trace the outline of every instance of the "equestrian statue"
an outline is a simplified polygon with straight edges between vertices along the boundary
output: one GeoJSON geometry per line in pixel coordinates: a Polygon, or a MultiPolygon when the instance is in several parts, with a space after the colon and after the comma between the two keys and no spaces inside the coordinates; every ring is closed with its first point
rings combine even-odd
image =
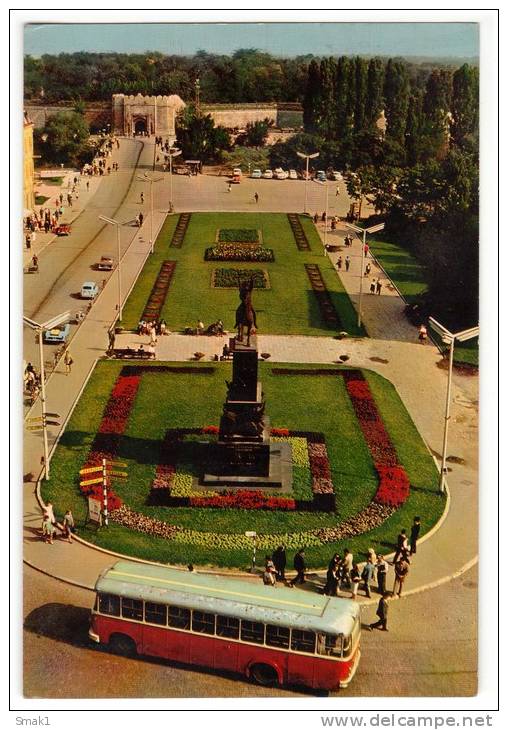
{"type": "Polygon", "coordinates": [[[244,329],[247,328],[247,346],[250,346],[250,336],[255,333],[257,328],[255,311],[252,305],[252,293],[254,286],[254,279],[252,276],[247,280],[239,280],[239,293],[241,302],[236,311],[236,317],[235,326],[238,330],[237,340],[243,343],[244,329]]]}

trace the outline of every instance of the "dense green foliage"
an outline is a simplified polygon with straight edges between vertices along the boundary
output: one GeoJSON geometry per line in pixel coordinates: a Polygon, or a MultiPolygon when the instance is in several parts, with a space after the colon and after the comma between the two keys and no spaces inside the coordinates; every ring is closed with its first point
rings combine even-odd
{"type": "Polygon", "coordinates": [[[89,143],[89,131],[87,123],[81,114],[71,111],[57,113],[49,117],[44,127],[34,134],[34,145],[36,153],[40,155],[43,163],[56,163],[73,164],[79,166],[89,159],[92,153],[92,149],[89,143]]]}
{"type": "MultiPolygon", "coordinates": [[[[175,508],[148,506],[146,500],[160,454],[160,443],[167,428],[185,428],[216,424],[221,412],[225,394],[225,382],[231,371],[231,363],[217,363],[213,374],[157,372],[157,364],[153,365],[154,373],[144,373],[125,433],[120,439],[118,458],[127,463],[128,480],[115,480],[114,488],[131,508],[146,515],[204,533],[241,534],[246,530],[255,530],[260,534],[287,534],[337,524],[337,515],[324,513],[221,509],[175,508]]],[[[53,457],[51,479],[42,485],[44,500],[51,500],[59,517],[70,507],[77,521],[81,536],[104,547],[131,555],[167,562],[225,565],[242,568],[249,563],[249,551],[220,549],[212,545],[189,545],[144,535],[112,523],[107,530],[84,525],[87,505],[78,488],[78,470],[85,462],[93,437],[99,426],[108,396],[123,364],[105,361],[98,364],[69,422],[53,457]]],[[[341,377],[273,375],[270,363],[260,363],[260,376],[273,425],[298,430],[318,431],[325,433],[333,480],[337,490],[340,522],[368,506],[376,489],[377,479],[371,458],[341,377]]],[[[333,543],[306,549],[309,566],[324,566],[334,552],[347,546],[355,553],[365,552],[368,547],[387,553],[402,525],[408,528],[415,513],[422,516],[422,533],[433,525],[443,509],[443,500],[437,493],[437,472],[432,458],[392,385],[379,375],[366,371],[366,376],[387,429],[413,485],[410,497],[404,506],[382,525],[370,532],[341,544],[333,543]]],[[[301,366],[289,366],[297,371],[301,366]]]]}
{"type": "Polygon", "coordinates": [[[224,127],[215,125],[211,115],[198,114],[193,106],[189,106],[180,113],[177,117],[176,123],[177,145],[182,151],[183,159],[199,160],[204,163],[220,161],[222,152],[231,149],[230,135],[224,127]]]}

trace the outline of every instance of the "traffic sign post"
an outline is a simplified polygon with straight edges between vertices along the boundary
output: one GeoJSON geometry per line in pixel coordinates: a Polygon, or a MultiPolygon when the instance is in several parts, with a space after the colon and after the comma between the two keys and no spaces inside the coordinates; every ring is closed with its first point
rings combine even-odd
{"type": "Polygon", "coordinates": [[[251,537],[253,540],[253,553],[252,562],[251,573],[255,573],[256,567],[256,559],[257,537],[257,532],[255,531],[247,531],[244,533],[246,537],[251,537]]]}

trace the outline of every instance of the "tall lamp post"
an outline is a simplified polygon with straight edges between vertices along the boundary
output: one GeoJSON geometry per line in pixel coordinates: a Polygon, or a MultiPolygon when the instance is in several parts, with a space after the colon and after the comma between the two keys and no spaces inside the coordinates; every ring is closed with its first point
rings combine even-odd
{"type": "Polygon", "coordinates": [[[444,483],[447,472],[447,468],[446,464],[448,435],[450,416],[451,394],[453,363],[455,341],[464,342],[479,336],[479,326],[464,330],[457,333],[452,333],[434,319],[434,318],[429,317],[429,326],[436,331],[441,338],[443,343],[450,345],[449,356],[449,362],[447,388],[445,412],[441,465],[439,488],[440,492],[444,493],[444,483]]]}
{"type": "Polygon", "coordinates": [[[306,170],[305,191],[304,214],[308,213],[307,212],[308,189],[309,171],[309,160],[319,157],[319,152],[314,153],[308,155],[297,151],[297,155],[301,158],[306,160],[306,170]]]}
{"type": "Polygon", "coordinates": [[[173,209],[173,191],[172,170],[172,159],[182,154],[181,150],[174,148],[170,148],[169,153],[169,161],[170,183],[170,194],[171,212],[173,209]]]}
{"type": "Polygon", "coordinates": [[[152,178],[145,172],[144,176],[137,176],[137,179],[150,184],[150,251],[153,255],[154,250],[153,229],[153,184],[162,181],[163,177],[156,178],[152,178]]]}
{"type": "Polygon", "coordinates": [[[107,223],[116,227],[117,247],[117,254],[118,264],[117,268],[118,276],[118,301],[119,321],[122,321],[123,309],[122,298],[121,275],[121,257],[120,234],[120,226],[122,225],[120,222],[102,215],[98,218],[106,223],[107,223]]]}
{"type": "Polygon", "coordinates": [[[354,231],[359,234],[362,233],[362,245],[361,264],[360,281],[359,300],[357,324],[360,328],[362,323],[362,303],[363,289],[364,269],[366,241],[366,235],[369,233],[374,233],[383,230],[386,224],[381,223],[368,228],[362,228],[346,222],[346,227],[354,231]]]}
{"type": "Polygon", "coordinates": [[[50,472],[47,427],[48,424],[47,419],[45,379],[44,357],[43,350],[43,340],[44,332],[52,329],[65,322],[69,322],[71,312],[67,311],[43,323],[39,323],[27,317],[23,316],[23,322],[38,333],[41,386],[41,410],[43,438],[44,462],[44,471],[45,479],[48,480],[50,472]]]}
{"type": "Polygon", "coordinates": [[[328,220],[329,198],[329,187],[327,182],[323,181],[314,180],[313,182],[326,188],[325,209],[325,223],[323,244],[324,246],[324,254],[326,257],[327,249],[327,230],[328,220]]]}

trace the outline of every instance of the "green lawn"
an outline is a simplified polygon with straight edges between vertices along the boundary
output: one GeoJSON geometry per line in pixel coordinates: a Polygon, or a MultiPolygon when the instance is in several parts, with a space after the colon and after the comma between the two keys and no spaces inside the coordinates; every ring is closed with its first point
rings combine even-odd
{"type": "Polygon", "coordinates": [[[225,266],[242,269],[258,269],[260,263],[227,262],[204,262],[205,249],[214,244],[217,228],[252,228],[261,230],[263,246],[274,250],[276,262],[261,264],[269,273],[270,290],[254,292],[253,300],[260,333],[281,334],[328,335],[335,333],[323,320],[304,267],[304,263],[318,263],[329,291],[342,322],[341,329],[354,336],[366,334],[356,324],[355,310],[328,258],[322,255],[322,245],[313,223],[309,218],[302,217],[302,222],[311,246],[311,251],[298,251],[286,214],[206,213],[193,213],[182,248],[170,247],[171,238],[179,216],[167,217],[156,242],[154,254],[149,258],[124,308],[122,325],[129,330],[136,328],[162,261],[175,260],[177,264],[162,313],[170,330],[181,331],[187,326],[194,326],[200,318],[206,325],[221,318],[228,330],[233,330],[239,298],[236,290],[214,289],[211,285],[213,269],[225,266]]]}
{"type": "MultiPolygon", "coordinates": [[[[369,504],[376,490],[377,480],[372,461],[341,377],[309,375],[273,375],[272,364],[260,363],[260,373],[272,426],[324,432],[337,496],[338,515],[327,513],[150,507],[145,503],[159,457],[160,442],[167,428],[196,427],[218,423],[225,395],[225,379],[230,377],[231,363],[217,363],[212,375],[158,372],[156,363],[143,376],[132,413],[121,441],[117,457],[128,464],[128,480],[115,482],[114,488],[127,505],[139,512],[202,533],[242,534],[246,530],[255,530],[260,534],[285,535],[338,524],[369,504]]],[[[52,461],[51,481],[42,483],[43,498],[52,501],[59,516],[70,506],[78,522],[81,536],[111,550],[163,562],[209,564],[243,567],[250,561],[248,551],[182,543],[147,536],[113,524],[107,529],[96,530],[83,524],[86,517],[86,504],[78,489],[78,471],[84,464],[112,387],[123,365],[116,362],[99,362],[63,434],[52,461]]],[[[347,546],[358,553],[370,547],[388,552],[401,526],[409,527],[415,514],[421,515],[424,532],[436,522],[445,504],[437,492],[437,473],[432,459],[392,385],[379,375],[365,371],[379,410],[412,484],[411,496],[404,506],[379,528],[349,541],[347,546]]],[[[332,543],[306,549],[309,565],[324,566],[332,552],[344,548],[344,544],[332,543]]],[[[297,371],[302,365],[289,366],[297,371]]]]}
{"type": "Polygon", "coordinates": [[[45,196],[41,195],[35,195],[35,205],[43,205],[49,198],[45,196]]]}

